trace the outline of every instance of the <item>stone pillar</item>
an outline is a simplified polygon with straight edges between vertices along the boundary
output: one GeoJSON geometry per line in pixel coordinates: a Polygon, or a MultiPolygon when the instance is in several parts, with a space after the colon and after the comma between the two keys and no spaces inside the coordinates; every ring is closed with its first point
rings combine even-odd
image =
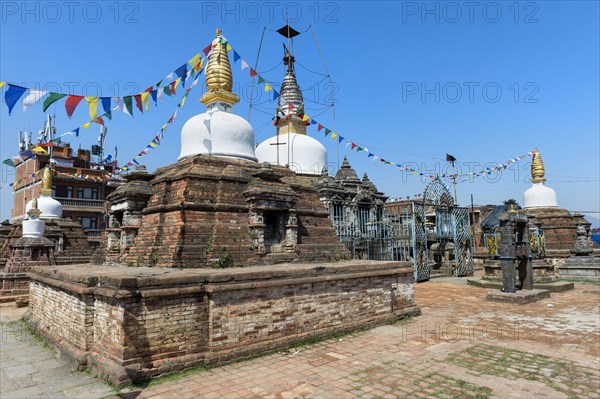
{"type": "Polygon", "coordinates": [[[515,262],[515,249],[513,231],[513,225],[508,212],[504,212],[499,215],[500,226],[499,226],[502,238],[500,256],[503,284],[503,291],[507,293],[512,293],[516,292],[516,287],[515,282],[516,278],[514,260],[515,262]]]}
{"type": "Polygon", "coordinates": [[[288,218],[286,225],[286,235],[284,244],[285,244],[287,250],[291,252],[295,251],[297,243],[297,228],[298,230],[296,210],[290,208],[288,218]]]}
{"type": "Polygon", "coordinates": [[[262,255],[266,255],[266,248],[264,244],[264,228],[265,228],[263,211],[254,209],[250,213],[250,218],[249,225],[251,237],[256,248],[257,254],[262,255]]]}

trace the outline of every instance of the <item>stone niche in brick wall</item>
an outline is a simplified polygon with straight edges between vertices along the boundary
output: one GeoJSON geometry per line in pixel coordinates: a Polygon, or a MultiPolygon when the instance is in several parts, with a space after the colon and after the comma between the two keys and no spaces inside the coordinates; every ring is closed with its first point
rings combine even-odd
{"type": "Polygon", "coordinates": [[[419,313],[414,303],[413,269],[407,262],[345,261],[333,263],[286,264],[218,270],[214,269],[183,270],[160,268],[131,268],[115,266],[71,266],[34,268],[31,273],[29,323],[80,369],[90,368],[93,373],[118,385],[148,380],[158,376],[201,365],[221,364],[244,357],[286,347],[310,339],[391,322],[410,314],[419,313]]]}

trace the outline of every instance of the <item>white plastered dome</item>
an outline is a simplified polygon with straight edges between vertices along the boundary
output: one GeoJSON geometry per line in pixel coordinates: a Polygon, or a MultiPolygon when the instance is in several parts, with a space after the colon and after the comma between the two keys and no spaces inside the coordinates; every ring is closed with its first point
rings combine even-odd
{"type": "Polygon", "coordinates": [[[231,112],[232,106],[220,103],[213,103],[208,106],[208,111],[190,118],[184,125],[181,131],[181,150],[179,160],[202,154],[207,155],[222,156],[245,159],[253,161],[257,160],[254,149],[255,144],[253,127],[245,119],[231,112]]]}
{"type": "Polygon", "coordinates": [[[545,186],[543,182],[539,182],[537,183],[533,183],[529,189],[525,191],[524,196],[524,208],[549,208],[558,207],[557,200],[557,196],[555,191],[550,188],[545,186]]]}
{"type": "Polygon", "coordinates": [[[320,175],[323,167],[327,166],[327,153],[325,148],[320,142],[313,138],[304,134],[290,133],[288,134],[283,134],[269,138],[258,145],[256,149],[256,155],[260,163],[267,162],[273,164],[277,164],[278,156],[277,152],[279,151],[279,165],[289,165],[290,169],[301,174],[320,175]]]}
{"type": "MultiPolygon", "coordinates": [[[[62,218],[62,204],[50,196],[51,195],[43,194],[37,199],[37,208],[42,212],[39,219],[57,219],[62,218]]],[[[27,213],[32,207],[33,199],[26,204],[25,212],[27,213]]]]}

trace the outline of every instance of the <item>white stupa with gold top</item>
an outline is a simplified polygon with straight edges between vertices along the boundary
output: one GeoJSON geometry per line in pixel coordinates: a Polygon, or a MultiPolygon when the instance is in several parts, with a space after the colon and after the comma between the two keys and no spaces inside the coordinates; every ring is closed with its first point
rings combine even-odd
{"type": "Polygon", "coordinates": [[[534,151],[531,167],[531,177],[532,187],[525,191],[524,196],[524,209],[535,208],[557,208],[558,206],[556,192],[545,185],[545,171],[543,162],[539,152],[536,148],[534,151]]]}
{"type": "Polygon", "coordinates": [[[253,128],[245,119],[233,113],[233,105],[239,102],[239,98],[236,94],[232,93],[233,79],[226,46],[222,44],[222,35],[221,30],[217,28],[216,37],[212,43],[212,50],[208,57],[208,62],[205,68],[207,90],[199,100],[206,106],[206,111],[189,119],[184,125],[181,132],[181,152],[177,160],[181,160],[198,155],[221,156],[256,161],[254,134],[253,128]]]}
{"type": "Polygon", "coordinates": [[[300,174],[313,175],[320,175],[323,169],[327,164],[327,153],[325,148],[320,142],[306,134],[307,122],[302,119],[301,115],[304,108],[303,96],[296,79],[294,68],[294,58],[286,48],[283,60],[287,68],[281,88],[278,104],[278,113],[276,123],[277,135],[264,141],[257,146],[256,152],[259,162],[266,162],[277,165],[287,166],[292,170],[300,174]]]}
{"type": "MultiPolygon", "coordinates": [[[[40,196],[37,200],[37,204],[36,208],[40,210],[39,219],[58,219],[62,218],[62,204],[52,197],[52,171],[50,166],[46,166],[43,173],[42,182],[42,187],[40,196]]],[[[26,213],[33,208],[35,199],[33,199],[26,204],[26,213]]]]}

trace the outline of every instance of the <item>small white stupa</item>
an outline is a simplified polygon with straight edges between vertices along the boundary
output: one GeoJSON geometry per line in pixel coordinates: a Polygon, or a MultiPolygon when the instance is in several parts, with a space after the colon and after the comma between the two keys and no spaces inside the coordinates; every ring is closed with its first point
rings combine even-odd
{"type": "Polygon", "coordinates": [[[231,92],[233,84],[231,70],[226,45],[222,43],[222,35],[221,30],[217,28],[216,37],[212,43],[212,50],[208,58],[208,62],[205,68],[207,92],[205,92],[200,100],[206,106],[207,112],[191,117],[184,125],[181,132],[181,151],[178,160],[182,160],[199,154],[205,155],[222,156],[256,161],[254,133],[252,126],[243,118],[233,113],[233,105],[239,102],[239,97],[231,92]]]}
{"type": "Polygon", "coordinates": [[[302,116],[304,108],[303,97],[295,76],[294,65],[295,59],[286,48],[283,60],[287,68],[281,88],[278,104],[276,124],[277,128],[277,135],[266,140],[258,145],[256,152],[259,162],[266,162],[277,165],[287,166],[292,170],[300,174],[313,175],[320,175],[323,168],[327,166],[327,153],[325,148],[320,142],[306,134],[307,121],[303,120],[302,116]]]}
{"type": "Polygon", "coordinates": [[[37,201],[37,209],[41,210],[40,219],[58,219],[62,218],[62,204],[52,197],[52,171],[50,166],[46,166],[43,173],[41,193],[39,199],[33,199],[26,204],[26,214],[33,206],[33,202],[37,201]]]}
{"type": "Polygon", "coordinates": [[[38,203],[37,199],[33,199],[31,206],[27,213],[28,214],[28,218],[22,222],[22,237],[27,238],[36,238],[44,236],[45,222],[39,218],[42,213],[38,208],[38,203]]]}
{"type": "Polygon", "coordinates": [[[543,162],[539,152],[536,148],[534,151],[531,167],[531,177],[532,187],[525,191],[524,196],[524,209],[537,208],[557,208],[558,206],[556,192],[552,189],[545,186],[545,172],[543,162]]]}

